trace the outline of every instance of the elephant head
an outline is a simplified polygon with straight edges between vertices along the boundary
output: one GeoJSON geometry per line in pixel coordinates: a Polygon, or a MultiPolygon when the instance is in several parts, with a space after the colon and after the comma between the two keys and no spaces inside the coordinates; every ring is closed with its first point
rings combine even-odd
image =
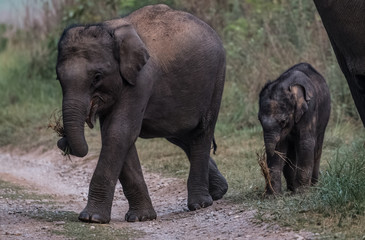
{"type": "Polygon", "coordinates": [[[263,128],[264,134],[264,140],[267,153],[269,156],[273,156],[278,143],[286,138],[294,126],[299,123],[301,119],[308,109],[308,105],[313,95],[313,87],[307,76],[302,72],[296,71],[293,73],[285,73],[277,80],[273,82],[270,82],[261,90],[259,104],[259,119],[263,128]]]}
{"type": "Polygon", "coordinates": [[[67,147],[71,154],[80,157],[86,156],[88,150],[88,146],[85,139],[84,132],[84,124],[87,123],[90,128],[93,128],[97,116],[101,116],[105,113],[111,111],[111,106],[121,98],[122,92],[127,86],[132,87],[136,84],[139,73],[148,60],[149,55],[145,46],[133,27],[129,24],[124,23],[117,26],[111,26],[107,24],[83,26],[74,26],[65,30],[59,42],[58,49],[58,57],[56,69],[57,73],[57,77],[61,84],[63,96],[62,110],[65,133],[65,137],[59,140],[57,144],[60,149],[64,151],[67,147]]]}

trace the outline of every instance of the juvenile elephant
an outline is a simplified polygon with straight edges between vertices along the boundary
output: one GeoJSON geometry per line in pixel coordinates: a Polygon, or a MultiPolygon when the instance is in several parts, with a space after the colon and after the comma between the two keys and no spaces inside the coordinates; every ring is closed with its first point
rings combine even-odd
{"type": "Polygon", "coordinates": [[[351,93],[360,116],[365,128],[365,13],[365,0],[313,0],[321,17],[324,26],[328,34],[331,43],[339,64],[344,75],[347,80],[351,93]]]}
{"type": "Polygon", "coordinates": [[[287,183],[287,188],[294,192],[300,187],[316,183],[318,179],[319,167],[325,131],[330,115],[330,95],[328,87],[323,77],[310,65],[306,63],[301,63],[292,67],[282,74],[277,80],[267,83],[260,92],[259,107],[259,112],[258,116],[262,126],[267,156],[267,163],[270,170],[272,189],[266,185],[266,190],[267,194],[281,193],[281,172],[283,172],[287,183]],[[284,156],[279,156],[278,152],[284,153],[284,156]]]}
{"type": "Polygon", "coordinates": [[[97,165],[90,183],[87,205],[78,217],[82,222],[109,223],[113,196],[118,178],[122,185],[124,193],[129,203],[129,210],[125,217],[127,221],[143,221],[157,218],[153,208],[143,176],[134,141],[140,136],[144,138],[163,137],[184,150],[190,162],[190,169],[188,181],[188,206],[191,211],[212,205],[213,200],[221,199],[228,189],[227,183],[210,156],[211,145],[215,146],[213,136],[220,105],[225,77],[225,53],[221,41],[215,31],[199,19],[187,13],[173,10],[164,4],[144,7],[123,18],[108,21],[98,24],[82,26],[73,26],[65,30],[59,41],[59,50],[57,64],[57,75],[61,85],[63,94],[62,108],[65,137],[58,141],[58,147],[63,150],[68,149],[72,155],[82,157],[87,154],[88,148],[84,135],[84,127],[85,121],[91,129],[99,116],[102,141],[102,148],[97,165]]]}

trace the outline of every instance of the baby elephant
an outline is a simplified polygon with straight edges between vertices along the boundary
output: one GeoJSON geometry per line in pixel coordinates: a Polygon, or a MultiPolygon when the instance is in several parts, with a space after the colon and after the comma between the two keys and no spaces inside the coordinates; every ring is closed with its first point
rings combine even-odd
{"type": "Polygon", "coordinates": [[[319,168],[325,131],[329,119],[331,106],[329,90],[324,78],[308,63],[301,63],[292,67],[282,74],[277,80],[267,83],[260,92],[259,109],[259,119],[262,125],[267,157],[267,163],[270,170],[271,182],[272,188],[266,185],[266,193],[270,194],[281,193],[281,172],[283,171],[287,184],[287,188],[295,193],[300,187],[315,184],[318,180],[319,168]]]}

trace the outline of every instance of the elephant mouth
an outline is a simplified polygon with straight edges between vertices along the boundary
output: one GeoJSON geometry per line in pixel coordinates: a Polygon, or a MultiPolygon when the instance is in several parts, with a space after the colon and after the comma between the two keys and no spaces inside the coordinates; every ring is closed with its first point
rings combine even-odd
{"type": "Polygon", "coordinates": [[[96,96],[94,97],[93,97],[90,103],[89,112],[87,119],[85,121],[89,127],[89,128],[93,129],[97,118],[97,113],[98,109],[100,106],[104,101],[101,96],[96,96]]]}

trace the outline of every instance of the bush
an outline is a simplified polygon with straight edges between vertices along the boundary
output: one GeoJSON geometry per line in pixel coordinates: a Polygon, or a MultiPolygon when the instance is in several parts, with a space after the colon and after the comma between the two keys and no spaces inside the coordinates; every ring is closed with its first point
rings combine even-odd
{"type": "Polygon", "coordinates": [[[319,184],[317,188],[316,197],[318,199],[319,207],[323,212],[333,212],[348,215],[365,215],[365,160],[364,138],[353,143],[351,147],[344,150],[340,148],[335,156],[328,164],[328,168],[322,172],[319,184]]]}
{"type": "Polygon", "coordinates": [[[77,24],[95,23],[114,18],[126,15],[137,9],[150,4],[164,3],[170,5],[174,5],[174,0],[121,0],[94,1],[86,0],[73,0],[68,3],[65,7],[62,20],[64,25],[77,24]]]}
{"type": "Polygon", "coordinates": [[[58,82],[54,79],[43,79],[33,73],[31,58],[29,53],[21,53],[10,49],[0,53],[0,90],[0,106],[2,110],[0,112],[0,146],[12,143],[16,143],[25,142],[31,139],[33,145],[39,143],[40,136],[38,135],[40,130],[46,129],[49,117],[56,108],[60,106],[61,100],[61,90],[58,82]]]}
{"type": "Polygon", "coordinates": [[[0,53],[5,50],[6,46],[7,46],[8,40],[6,36],[5,35],[7,28],[5,24],[0,24],[0,53]]]}

